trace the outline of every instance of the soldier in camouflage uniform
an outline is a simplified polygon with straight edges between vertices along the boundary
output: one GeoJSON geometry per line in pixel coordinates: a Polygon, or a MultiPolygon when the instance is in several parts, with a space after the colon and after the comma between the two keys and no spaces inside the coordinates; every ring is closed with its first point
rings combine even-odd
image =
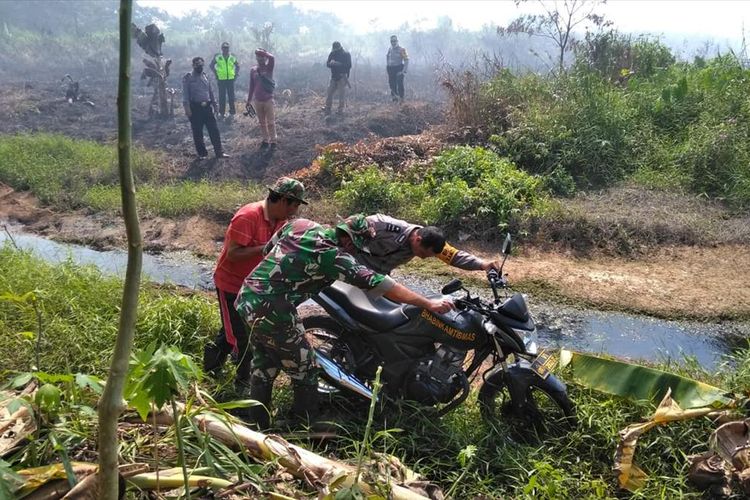
{"type": "Polygon", "coordinates": [[[499,269],[501,264],[499,260],[491,261],[486,261],[467,252],[456,249],[447,243],[441,230],[433,226],[422,227],[382,214],[375,214],[367,217],[369,225],[376,233],[363,249],[356,251],[354,255],[359,262],[380,273],[390,274],[393,269],[408,262],[416,256],[421,258],[436,257],[446,264],[466,270],[480,270],[499,269]]]}
{"type": "Polygon", "coordinates": [[[363,246],[374,234],[365,217],[360,214],[351,217],[334,227],[326,227],[306,219],[299,219],[289,222],[273,236],[264,249],[266,255],[259,265],[247,276],[234,305],[249,326],[254,352],[249,397],[266,405],[250,408],[248,418],[262,429],[269,427],[272,384],[280,369],[284,369],[293,381],[294,397],[292,413],[297,416],[315,419],[318,404],[317,381],[318,374],[313,352],[304,334],[304,329],[295,307],[337,279],[363,289],[379,292],[391,300],[412,304],[437,313],[445,313],[454,306],[448,298],[429,299],[397,283],[387,275],[380,274],[356,262],[350,253],[363,246]]]}

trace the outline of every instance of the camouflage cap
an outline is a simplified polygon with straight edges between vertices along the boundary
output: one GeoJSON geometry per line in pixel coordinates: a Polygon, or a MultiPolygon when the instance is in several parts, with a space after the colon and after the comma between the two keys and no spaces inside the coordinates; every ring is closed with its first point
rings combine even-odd
{"type": "Polygon", "coordinates": [[[366,243],[375,236],[375,229],[371,226],[366,218],[363,214],[356,214],[348,217],[336,225],[336,229],[344,232],[349,235],[356,247],[361,250],[366,250],[366,243]]]}
{"type": "Polygon", "coordinates": [[[309,204],[304,199],[305,189],[303,184],[298,180],[287,177],[282,177],[277,180],[273,186],[269,186],[268,189],[272,192],[299,201],[304,204],[309,204]]]}

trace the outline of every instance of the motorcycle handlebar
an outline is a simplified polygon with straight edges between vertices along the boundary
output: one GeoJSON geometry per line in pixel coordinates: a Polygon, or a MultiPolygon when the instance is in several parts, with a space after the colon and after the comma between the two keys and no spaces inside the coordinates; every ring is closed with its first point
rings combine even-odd
{"type": "Polygon", "coordinates": [[[501,276],[499,272],[495,269],[490,269],[487,273],[487,278],[491,285],[502,288],[507,286],[507,280],[505,276],[501,276]]]}

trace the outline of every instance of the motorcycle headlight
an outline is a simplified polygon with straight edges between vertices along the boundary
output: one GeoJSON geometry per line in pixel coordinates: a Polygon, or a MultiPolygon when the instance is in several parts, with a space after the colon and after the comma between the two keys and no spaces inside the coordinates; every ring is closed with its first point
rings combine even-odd
{"type": "Polygon", "coordinates": [[[515,333],[522,339],[527,353],[533,355],[537,355],[539,350],[538,347],[538,337],[536,329],[530,332],[523,330],[515,330],[514,328],[515,333]]]}

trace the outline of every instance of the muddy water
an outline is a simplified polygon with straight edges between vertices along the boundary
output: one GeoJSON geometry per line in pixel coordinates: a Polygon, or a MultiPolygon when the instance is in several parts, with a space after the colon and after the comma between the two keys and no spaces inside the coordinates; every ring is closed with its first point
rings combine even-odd
{"type": "MultiPolygon", "coordinates": [[[[642,316],[579,309],[553,304],[540,303],[531,298],[530,306],[537,322],[541,344],[550,347],[562,347],[594,353],[608,353],[624,358],[657,361],[682,361],[687,357],[693,358],[705,368],[712,370],[718,367],[724,354],[730,351],[728,338],[750,338],[750,325],[735,323],[718,324],[663,320],[642,316]]],[[[18,247],[32,251],[41,258],[51,262],[73,261],[77,263],[94,265],[106,273],[123,276],[126,268],[127,254],[122,251],[98,251],[82,246],[57,243],[37,236],[11,231],[12,237],[18,247]]],[[[143,255],[143,277],[154,282],[167,283],[198,289],[212,289],[211,273],[213,262],[197,259],[188,253],[171,253],[158,255],[143,255]]],[[[445,283],[396,272],[397,280],[423,292],[435,292],[445,283]]],[[[0,230],[0,245],[11,239],[6,232],[0,230]]]]}
{"type": "MultiPolygon", "coordinates": [[[[39,257],[49,262],[58,263],[70,260],[78,264],[95,266],[105,273],[124,277],[127,261],[127,253],[121,250],[97,251],[84,246],[58,243],[41,237],[11,230],[9,234],[0,228],[0,244],[10,243],[11,237],[17,247],[26,250],[31,250],[39,257]]],[[[188,252],[175,252],[158,255],[143,254],[142,270],[144,279],[160,283],[169,283],[196,289],[213,289],[213,283],[211,275],[213,263],[197,259],[188,252]]]]}
{"type": "Polygon", "coordinates": [[[650,317],[588,310],[577,310],[546,304],[535,305],[532,298],[531,307],[535,314],[541,344],[594,353],[607,353],[630,359],[645,359],[653,361],[674,361],[681,362],[693,357],[699,364],[708,369],[717,369],[723,355],[729,351],[728,337],[735,338],[742,326],[679,321],[667,321],[650,317]]]}

